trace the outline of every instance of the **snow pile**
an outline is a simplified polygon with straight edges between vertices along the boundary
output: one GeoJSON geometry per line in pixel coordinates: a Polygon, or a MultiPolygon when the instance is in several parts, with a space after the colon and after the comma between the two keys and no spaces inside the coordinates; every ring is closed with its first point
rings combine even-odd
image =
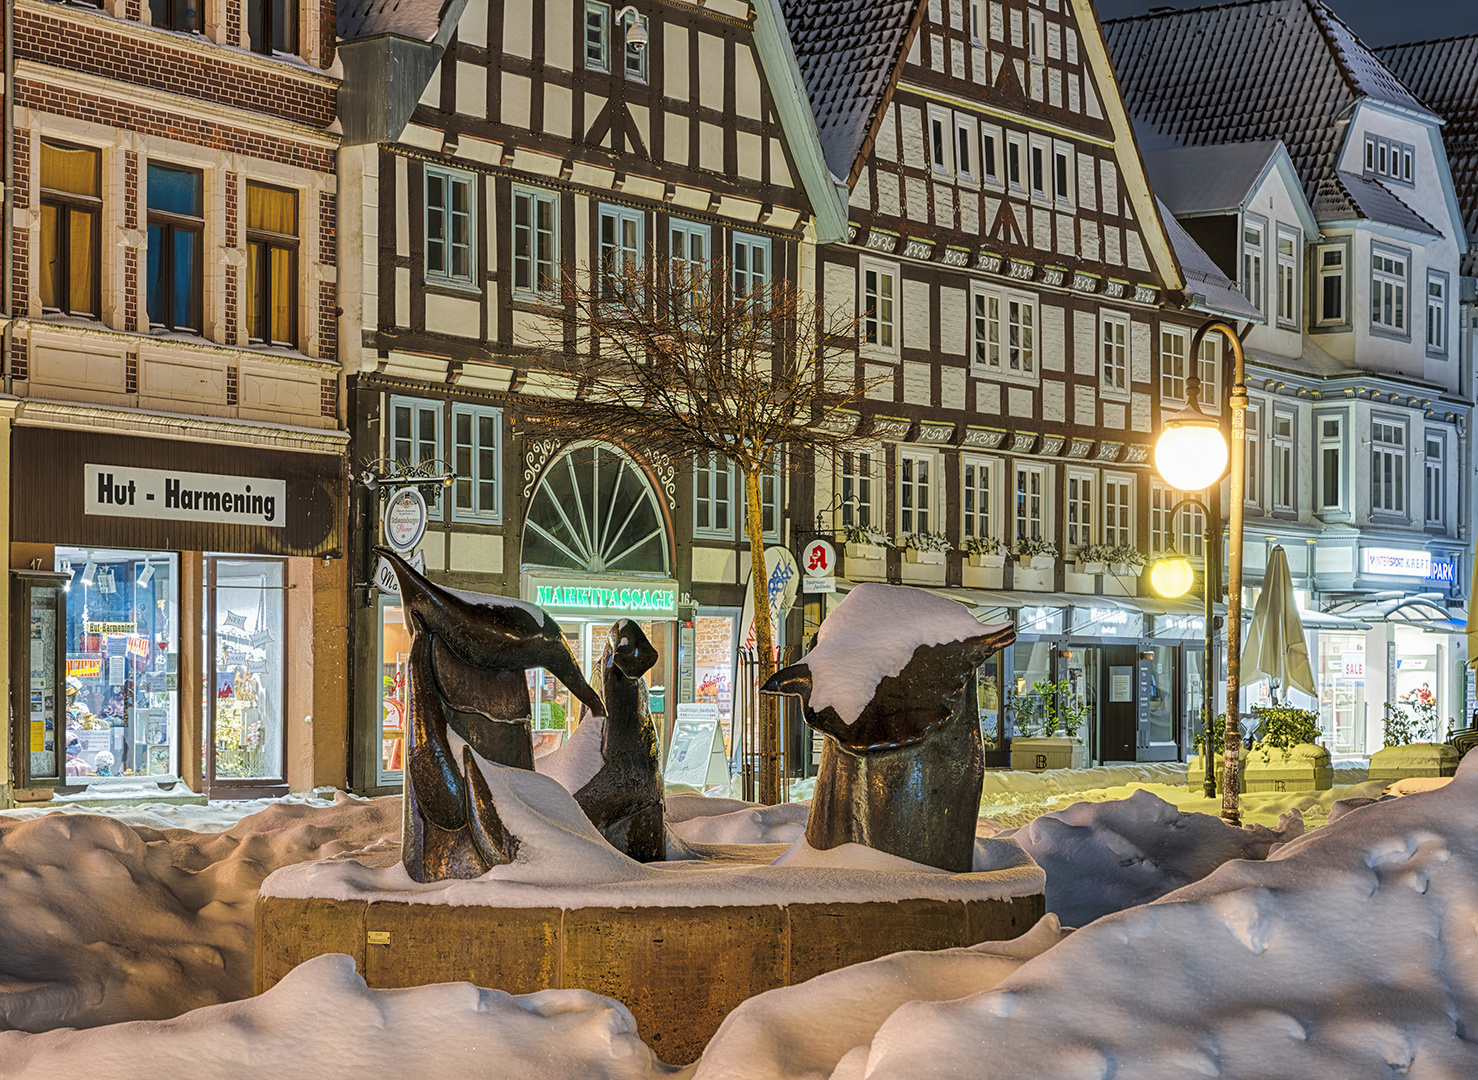
{"type": "Polygon", "coordinates": [[[497,1076],[506,1080],[651,1080],[672,1074],[639,1039],[629,1009],[617,1002],[583,990],[548,990],[518,997],[461,983],[395,990],[369,990],[347,956],[332,954],[308,960],[261,997],[203,1008],[174,1020],[134,1022],[90,1031],[61,1030],[39,1035],[0,1032],[0,1060],[8,1080],[54,1080],[61,1077],[86,1077],[90,1080],[135,1080],[140,1076],[190,1077],[194,1080],[250,1080],[352,1076],[359,1080],[440,1080],[445,1077],[497,1076]]]}
{"type": "MultiPolygon", "coordinates": [[[[985,857],[988,870],[954,875],[911,864],[885,872],[816,862],[800,866],[757,865],[737,861],[638,863],[612,848],[590,823],[567,790],[551,777],[488,762],[473,754],[488,784],[497,815],[520,844],[514,862],[493,868],[478,879],[415,883],[400,863],[385,866],[354,858],[284,867],[261,884],[263,896],[505,907],[546,907],[736,906],[934,898],[948,900],[1004,898],[1041,893],[1045,887],[1044,874],[1014,841],[993,841],[985,857]]],[[[463,742],[449,732],[454,759],[461,757],[463,742]]]]}
{"type": "Polygon", "coordinates": [[[133,803],[110,805],[69,805],[55,802],[0,810],[0,820],[30,820],[52,813],[104,815],[122,823],[160,830],[183,829],[198,832],[216,832],[228,830],[244,818],[277,805],[290,805],[325,808],[346,802],[368,804],[371,800],[337,791],[334,798],[295,795],[249,800],[224,801],[205,804],[133,803]]]}
{"type": "Polygon", "coordinates": [[[560,746],[534,761],[535,771],[555,779],[572,794],[579,791],[597,774],[604,764],[603,746],[606,718],[598,716],[586,716],[560,746]]]}
{"type": "Polygon", "coordinates": [[[1155,1080],[1201,1077],[1339,1080],[1400,1074],[1433,1077],[1478,1077],[1478,934],[1478,756],[1469,755],[1455,780],[1444,788],[1363,806],[1276,850],[1266,861],[1234,861],[1160,901],[1101,918],[1022,967],[992,990],[954,1002],[904,1004],[881,1026],[866,1051],[854,1051],[834,1080],[948,1077],[1024,1080],[1119,1076],[1155,1080]]]}
{"type": "Polygon", "coordinates": [[[872,698],[881,679],[900,674],[918,647],[940,645],[1006,629],[1008,624],[983,625],[960,603],[922,589],[871,583],[856,585],[821,625],[815,646],[801,661],[812,673],[810,708],[818,713],[830,705],[844,724],[852,725],[872,698]]]}
{"type": "Polygon", "coordinates": [[[894,1010],[911,1001],[947,1001],[990,989],[1026,961],[1046,951],[1065,936],[1050,915],[1016,940],[931,952],[906,951],[818,976],[798,985],[769,991],[748,1000],[726,1018],[699,1061],[692,1080],[814,1080],[829,1077],[846,1055],[859,1047],[863,1053],[881,1024],[894,1010]]]}
{"type": "Polygon", "coordinates": [[[1239,829],[1207,814],[1187,814],[1147,791],[1141,789],[1122,801],[1076,803],[1063,810],[1043,815],[1022,827],[996,833],[997,839],[1014,838],[1047,873],[1046,903],[1048,911],[1057,915],[1063,925],[1079,927],[1109,913],[1151,901],[1203,877],[1230,859],[1265,859],[1271,846],[1303,834],[1303,820],[1296,810],[1285,815],[1276,832],[1258,824],[1239,829]]]}
{"type": "MultiPolygon", "coordinates": [[[[739,808],[725,813],[688,817],[668,823],[671,831],[685,840],[698,843],[731,845],[742,844],[792,844],[801,838],[804,833],[810,809],[810,803],[785,803],[769,806],[738,803],[739,808]]],[[[717,802],[732,803],[736,800],[710,800],[717,802]]],[[[676,800],[669,797],[668,807],[676,800]]]]}
{"type": "Polygon", "coordinates": [[[379,843],[399,847],[400,799],[361,800],[344,797],[330,807],[281,802],[220,832],[203,833],[132,826],[107,816],[58,812],[28,819],[0,818],[0,1025],[34,1031],[63,1026],[87,1027],[123,1020],[165,1018],[199,1006],[246,997],[252,990],[255,897],[261,880],[282,865],[326,858],[379,843]]]}

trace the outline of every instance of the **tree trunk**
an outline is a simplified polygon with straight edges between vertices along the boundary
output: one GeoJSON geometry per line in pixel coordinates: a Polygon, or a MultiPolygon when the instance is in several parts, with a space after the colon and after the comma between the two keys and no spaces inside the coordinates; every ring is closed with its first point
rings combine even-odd
{"type": "MultiPolygon", "coordinates": [[[[745,474],[746,500],[746,530],[751,556],[751,588],[754,607],[756,657],[759,669],[759,681],[762,686],[775,671],[774,650],[771,628],[767,573],[765,563],[761,500],[761,472],[752,469],[745,474]]],[[[769,806],[781,801],[780,749],[779,745],[778,699],[771,695],[759,694],[757,702],[759,755],[758,796],[760,802],[769,806]]]]}

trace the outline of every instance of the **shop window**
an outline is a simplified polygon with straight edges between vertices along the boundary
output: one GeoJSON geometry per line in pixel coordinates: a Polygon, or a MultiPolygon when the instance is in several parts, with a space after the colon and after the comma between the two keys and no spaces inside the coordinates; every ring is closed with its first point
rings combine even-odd
{"type": "Polygon", "coordinates": [[[427,164],[425,168],[425,276],[428,282],[475,285],[475,258],[474,237],[476,233],[474,209],[476,183],[474,175],[427,164]]]}
{"type": "Polygon", "coordinates": [[[897,318],[898,268],[894,265],[862,260],[862,278],[863,342],[866,352],[894,358],[898,353],[897,318]]]}
{"type": "Polygon", "coordinates": [[[180,638],[177,556],[164,552],[136,552],[57,547],[56,568],[70,577],[66,585],[66,714],[64,783],[103,783],[108,776],[177,776],[178,666],[180,638]]]}
{"type": "Polygon", "coordinates": [[[626,295],[640,262],[644,239],[644,213],[632,208],[602,204],[599,211],[599,292],[602,300],[631,304],[639,302],[635,298],[626,295]]]}
{"type": "Polygon", "coordinates": [[[513,187],[513,275],[512,290],[515,298],[540,300],[550,298],[558,288],[556,268],[558,240],[558,203],[555,193],[527,188],[513,187]]]}
{"type": "MultiPolygon", "coordinates": [[[[428,472],[444,468],[442,433],[442,403],[413,398],[391,397],[389,404],[390,423],[386,434],[390,458],[398,465],[428,472]]],[[[429,519],[442,520],[442,485],[422,485],[421,492],[427,504],[429,519]]]]}
{"type": "Polygon", "coordinates": [[[1372,420],[1371,464],[1372,506],[1373,511],[1395,514],[1406,514],[1405,486],[1406,470],[1406,430],[1403,423],[1378,420],[1372,420]]]}
{"type": "Polygon", "coordinates": [[[843,452],[841,456],[840,484],[841,492],[840,511],[842,527],[866,527],[879,521],[879,508],[875,503],[875,471],[880,459],[876,453],[864,450],[843,452]]]}
{"type": "Polygon", "coordinates": [[[210,556],[205,559],[208,683],[210,687],[202,763],[208,793],[218,797],[238,789],[277,788],[285,784],[285,662],[287,657],[285,608],[286,586],[286,560],[210,556]]]}
{"type": "Polygon", "coordinates": [[[167,29],[188,32],[198,32],[202,30],[202,19],[201,0],[151,0],[150,9],[153,25],[167,29]]]}
{"type": "Polygon", "coordinates": [[[1014,496],[1015,541],[1051,539],[1050,525],[1046,517],[1047,497],[1047,475],[1045,466],[1017,462],[1015,467],[1014,496]]]}
{"type": "Polygon", "coordinates": [[[939,476],[940,460],[937,454],[927,451],[899,449],[898,456],[898,533],[899,537],[936,531],[943,522],[936,517],[935,487],[939,476]]]}
{"type": "Polygon", "coordinates": [[[693,621],[694,647],[694,698],[692,707],[679,703],[679,714],[690,712],[699,717],[713,715],[725,734],[726,746],[733,746],[733,662],[735,657],[737,616],[728,614],[700,614],[693,621]]]}
{"type": "Polygon", "coordinates": [[[1066,477],[1066,553],[1069,558],[1079,549],[1095,543],[1094,515],[1096,478],[1091,472],[1069,471],[1066,477]]]}
{"type": "Polygon", "coordinates": [[[1425,439],[1425,453],[1423,461],[1424,489],[1424,520],[1427,527],[1440,529],[1445,527],[1445,497],[1444,440],[1440,434],[1428,433],[1425,439]]]}
{"type": "Polygon", "coordinates": [[[718,539],[734,539],[733,511],[734,488],[732,467],[728,460],[715,452],[696,457],[694,468],[694,536],[718,539]]]}
{"type": "Polygon", "coordinates": [[[605,72],[610,71],[609,46],[611,9],[609,4],[593,0],[586,0],[584,8],[584,48],[585,68],[605,72]]]}
{"type": "Polygon", "coordinates": [[[962,481],[962,538],[988,538],[1001,539],[998,522],[999,512],[997,507],[999,462],[984,458],[961,457],[962,481]]]}
{"type": "Polygon", "coordinates": [[[295,54],[298,48],[298,9],[297,0],[247,0],[248,35],[251,51],[268,54],[274,53],[295,54]]]}
{"type": "Polygon", "coordinates": [[[44,311],[99,318],[101,309],[101,153],[94,149],[73,147],[42,140],[40,177],[41,241],[39,268],[41,305],[44,311]]]}
{"type": "Polygon", "coordinates": [[[1366,637],[1362,634],[1344,634],[1321,630],[1317,635],[1319,660],[1318,677],[1320,726],[1326,734],[1325,743],[1334,753],[1357,753],[1362,751],[1366,712],[1365,688],[1366,637]]]}
{"type": "Polygon", "coordinates": [[[247,318],[248,334],[252,342],[293,347],[297,344],[298,195],[294,191],[253,183],[247,183],[247,291],[248,295],[247,318]]]}
{"type": "Polygon", "coordinates": [[[402,779],[405,760],[405,738],[408,722],[408,661],[410,649],[410,635],[404,623],[404,610],[397,597],[381,596],[379,601],[380,705],[381,722],[380,747],[376,770],[376,787],[399,783],[402,779]]]}
{"type": "Polygon", "coordinates": [[[148,234],[146,300],[151,327],[197,333],[202,331],[203,233],[202,188],[203,178],[200,172],[149,162],[147,169],[148,234]]]}
{"type": "Polygon", "coordinates": [[[453,520],[495,523],[501,520],[500,486],[502,410],[457,403],[452,409],[454,489],[453,520]]]}

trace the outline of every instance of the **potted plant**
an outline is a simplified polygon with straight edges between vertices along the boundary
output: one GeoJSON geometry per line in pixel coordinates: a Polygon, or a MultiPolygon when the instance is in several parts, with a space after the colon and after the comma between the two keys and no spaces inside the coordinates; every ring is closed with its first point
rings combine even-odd
{"type": "Polygon", "coordinates": [[[1019,538],[1012,550],[1020,567],[1048,571],[1053,569],[1059,553],[1054,542],[1043,539],[1019,538]]]}
{"type": "Polygon", "coordinates": [[[872,525],[851,525],[843,527],[847,559],[884,560],[889,544],[888,535],[882,530],[872,525]]]}
{"type": "Polygon", "coordinates": [[[1105,561],[1110,564],[1111,572],[1118,576],[1137,575],[1142,572],[1149,559],[1144,553],[1129,545],[1108,547],[1105,554],[1105,561]]]}
{"type": "Polygon", "coordinates": [[[1075,692],[1070,681],[1065,679],[1056,682],[1040,681],[1034,683],[1026,694],[1016,696],[1013,701],[1017,727],[1021,733],[1012,742],[1012,769],[1038,771],[1050,768],[1081,768],[1086,766],[1086,752],[1078,734],[1087,719],[1088,709],[1082,697],[1075,692]]]}
{"type": "Polygon", "coordinates": [[[1003,568],[1006,560],[1005,546],[1000,540],[993,537],[968,537],[962,542],[961,551],[966,555],[969,566],[979,568],[1003,568]]]}
{"type": "Polygon", "coordinates": [[[1079,548],[1074,555],[1075,563],[1075,573],[1092,575],[1101,574],[1106,571],[1106,565],[1115,549],[1105,544],[1089,544],[1079,548]]]}
{"type": "Polygon", "coordinates": [[[1252,713],[1257,722],[1255,737],[1250,740],[1245,772],[1247,792],[1326,790],[1332,786],[1333,772],[1329,751],[1316,743],[1321,734],[1316,713],[1275,702],[1268,706],[1253,706],[1252,713]]]}
{"type": "Polygon", "coordinates": [[[1369,769],[1369,779],[1391,782],[1408,777],[1437,777],[1454,775],[1459,759],[1458,751],[1453,745],[1437,742],[1440,726],[1435,697],[1425,685],[1400,698],[1402,707],[1386,703],[1384,725],[1384,748],[1371,755],[1369,769]]]}
{"type": "Polygon", "coordinates": [[[906,534],[902,537],[905,560],[912,563],[943,565],[946,554],[954,548],[944,532],[916,532],[906,534]]]}

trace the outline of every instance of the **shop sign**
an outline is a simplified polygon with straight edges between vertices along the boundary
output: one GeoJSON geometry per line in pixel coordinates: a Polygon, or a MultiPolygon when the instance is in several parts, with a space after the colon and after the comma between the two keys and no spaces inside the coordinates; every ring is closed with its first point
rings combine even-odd
{"type": "MultiPolygon", "coordinates": [[[[375,576],[375,582],[380,591],[388,595],[399,596],[399,583],[393,568],[387,559],[382,556],[378,561],[375,576]]],[[[408,561],[413,568],[419,572],[424,573],[424,554],[418,550],[408,561]]]]}
{"type": "Polygon", "coordinates": [[[1343,677],[1363,682],[1365,675],[1365,655],[1363,651],[1349,651],[1341,654],[1342,671],[1343,677]]]}
{"type": "Polygon", "coordinates": [[[806,593],[832,593],[836,592],[835,577],[836,558],[834,549],[831,544],[824,540],[816,540],[805,547],[802,559],[803,582],[802,591],[806,593]]]}
{"type": "Polygon", "coordinates": [[[89,463],[84,465],[84,514],[255,526],[285,527],[287,482],[257,477],[199,473],[89,463]]]}
{"type": "Polygon", "coordinates": [[[1446,559],[1432,559],[1426,581],[1433,583],[1451,585],[1456,583],[1456,564],[1454,560],[1446,559]]]}
{"type": "Polygon", "coordinates": [[[1372,575],[1427,578],[1431,570],[1431,554],[1425,550],[1393,549],[1368,547],[1363,549],[1363,561],[1364,573],[1372,575]]]}
{"type": "Polygon", "coordinates": [[[109,636],[133,636],[136,632],[137,626],[136,622],[118,622],[86,621],[85,626],[85,633],[90,635],[109,636]]]}
{"type": "MultiPolygon", "coordinates": [[[[794,603],[800,581],[799,567],[789,549],[778,546],[770,546],[764,552],[772,646],[778,647],[779,625],[794,603]]],[[[757,637],[753,587],[746,575],[745,590],[745,602],[741,618],[742,635],[741,648],[754,649],[757,637]]]]}
{"type": "Polygon", "coordinates": [[[66,673],[69,678],[99,678],[102,673],[102,655],[94,655],[85,657],[68,657],[66,663],[66,673]]]}
{"type": "Polygon", "coordinates": [[[542,585],[537,586],[534,602],[537,606],[556,611],[563,609],[580,609],[645,614],[656,613],[671,616],[676,612],[676,589],[663,589],[625,588],[579,585],[542,585]]]}
{"type": "Polygon", "coordinates": [[[398,553],[404,554],[417,546],[425,532],[428,518],[427,506],[419,491],[414,487],[402,487],[392,494],[384,513],[383,524],[385,538],[390,547],[398,553]]]}

